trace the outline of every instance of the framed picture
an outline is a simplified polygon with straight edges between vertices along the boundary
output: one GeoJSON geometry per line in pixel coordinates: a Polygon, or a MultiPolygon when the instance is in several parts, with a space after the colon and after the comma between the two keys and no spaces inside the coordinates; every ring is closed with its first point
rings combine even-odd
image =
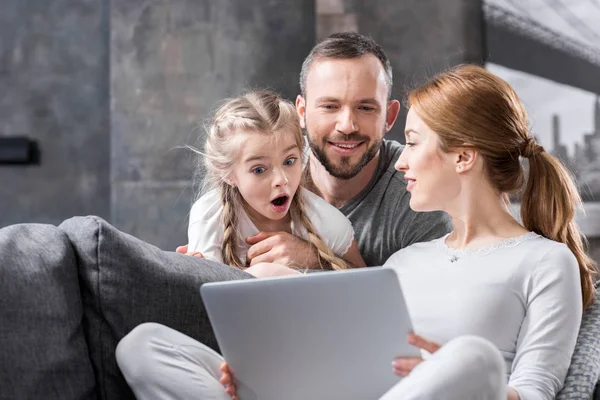
{"type": "MultiPolygon", "coordinates": [[[[537,141],[566,165],[575,177],[585,205],[578,215],[578,223],[587,237],[600,237],[600,0],[531,0],[524,2],[517,0],[483,0],[484,10],[487,63],[485,68],[506,80],[516,91],[524,103],[530,118],[530,128],[537,141]]],[[[518,204],[513,206],[518,216],[518,204]]]]}

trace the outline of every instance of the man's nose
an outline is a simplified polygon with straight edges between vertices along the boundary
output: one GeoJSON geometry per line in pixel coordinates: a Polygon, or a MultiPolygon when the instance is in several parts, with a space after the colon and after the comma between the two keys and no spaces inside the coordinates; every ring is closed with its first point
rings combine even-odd
{"type": "Polygon", "coordinates": [[[358,127],[356,122],[356,118],[353,111],[350,109],[346,109],[340,112],[336,128],[339,132],[347,135],[358,131],[358,127]]]}

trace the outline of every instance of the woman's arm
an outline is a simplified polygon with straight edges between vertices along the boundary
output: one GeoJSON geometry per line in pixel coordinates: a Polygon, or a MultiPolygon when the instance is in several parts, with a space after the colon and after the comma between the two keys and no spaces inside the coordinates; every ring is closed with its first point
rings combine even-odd
{"type": "Polygon", "coordinates": [[[517,340],[516,352],[508,385],[524,400],[531,398],[553,400],[562,386],[568,370],[575,345],[582,315],[582,298],[578,262],[565,244],[555,245],[540,258],[527,281],[523,283],[526,305],[526,313],[517,340]]]}

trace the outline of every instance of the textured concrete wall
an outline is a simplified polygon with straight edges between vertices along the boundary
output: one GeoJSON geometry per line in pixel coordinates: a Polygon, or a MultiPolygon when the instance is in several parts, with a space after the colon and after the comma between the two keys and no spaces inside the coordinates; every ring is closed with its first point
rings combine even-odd
{"type": "MultiPolygon", "coordinates": [[[[481,0],[408,0],[391,2],[387,0],[370,0],[357,3],[358,25],[359,32],[372,36],[386,51],[392,62],[394,70],[394,97],[401,99],[410,88],[436,73],[454,65],[467,62],[483,62],[484,56],[483,17],[481,0]]],[[[393,130],[388,134],[390,138],[403,141],[403,134],[406,111],[403,107],[401,115],[393,130]]]]}
{"type": "Polygon", "coordinates": [[[111,6],[111,115],[112,149],[111,154],[112,198],[111,202],[112,222],[120,229],[167,249],[186,242],[187,216],[192,201],[191,182],[195,159],[188,151],[175,148],[193,142],[199,131],[193,132],[197,123],[208,118],[216,103],[225,97],[235,95],[250,87],[272,87],[291,99],[297,95],[297,81],[302,61],[315,42],[315,3],[308,0],[181,0],[177,1],[113,0],[111,6]]]}
{"type": "Polygon", "coordinates": [[[73,215],[94,214],[109,218],[109,142],[110,138],[108,96],[108,1],[76,0],[4,0],[0,14],[0,136],[26,135],[38,141],[41,154],[41,166],[12,166],[0,165],[0,227],[20,222],[42,222],[57,223],[73,215]]]}

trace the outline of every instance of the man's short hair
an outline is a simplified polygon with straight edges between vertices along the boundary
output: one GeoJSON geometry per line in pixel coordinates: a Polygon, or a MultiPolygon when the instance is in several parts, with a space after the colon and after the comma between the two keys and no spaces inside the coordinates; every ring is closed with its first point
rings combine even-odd
{"type": "Polygon", "coordinates": [[[300,87],[302,96],[306,97],[306,83],[309,70],[312,64],[315,60],[334,59],[349,59],[358,58],[366,55],[371,54],[378,58],[384,68],[388,90],[388,99],[391,99],[391,95],[393,80],[392,67],[389,59],[383,50],[371,37],[352,32],[334,33],[333,34],[315,46],[303,62],[300,77],[300,87]]]}

